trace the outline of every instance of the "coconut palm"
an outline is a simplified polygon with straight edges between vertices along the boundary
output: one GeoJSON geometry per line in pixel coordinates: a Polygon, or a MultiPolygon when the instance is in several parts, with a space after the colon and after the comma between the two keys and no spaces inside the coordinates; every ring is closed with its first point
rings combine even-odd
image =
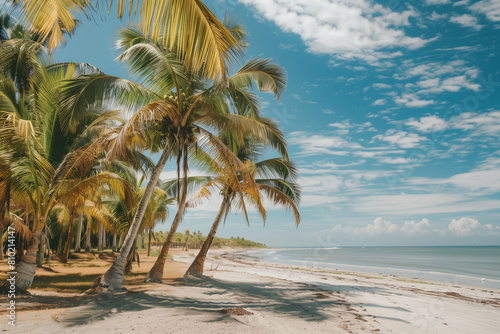
{"type": "MultiPolygon", "coordinates": [[[[171,49],[175,46],[178,51],[196,72],[201,72],[205,78],[216,79],[225,75],[227,71],[228,63],[241,52],[241,47],[234,36],[200,0],[117,0],[118,6],[118,17],[122,18],[128,6],[128,17],[137,16],[139,25],[147,35],[167,48],[171,49]]],[[[65,42],[65,34],[71,35],[75,30],[78,24],[77,15],[92,17],[92,12],[99,8],[94,8],[89,0],[12,0],[11,2],[20,10],[22,17],[30,24],[30,30],[38,32],[42,37],[42,41],[48,39],[47,47],[51,51],[65,42]]],[[[113,5],[112,0],[108,2],[111,10],[113,5]]]]}
{"type": "MultiPolygon", "coordinates": [[[[235,154],[246,164],[252,175],[255,179],[259,192],[271,201],[273,205],[280,205],[293,211],[295,218],[295,224],[298,225],[300,221],[300,216],[296,206],[300,200],[300,189],[295,182],[297,176],[295,167],[287,160],[280,158],[269,159],[254,163],[253,160],[257,159],[261,149],[259,144],[251,141],[249,137],[244,137],[244,146],[238,145],[238,140],[228,133],[224,133],[222,139],[235,150],[235,154]]],[[[210,197],[214,190],[218,190],[222,197],[222,202],[212,226],[198,254],[193,262],[186,272],[184,276],[195,276],[203,274],[204,261],[218,229],[220,223],[224,217],[226,217],[236,196],[246,195],[237,193],[241,189],[236,189],[226,182],[224,175],[219,175],[204,186],[190,201],[190,206],[196,205],[197,201],[210,197]]]]}
{"type": "Polygon", "coordinates": [[[89,133],[91,128],[104,123],[109,117],[96,111],[67,128],[60,122],[59,89],[61,80],[94,71],[92,66],[73,64],[43,64],[48,59],[42,44],[27,39],[13,39],[3,42],[0,47],[0,154],[10,167],[11,176],[9,186],[11,193],[23,194],[29,203],[32,221],[33,240],[22,260],[17,267],[16,287],[21,290],[29,289],[34,276],[36,254],[42,231],[56,203],[75,208],[83,203],[83,197],[94,192],[104,185],[128,198],[130,193],[128,185],[117,175],[109,172],[98,172],[95,168],[96,158],[103,154],[105,146],[105,137],[88,138],[80,135],[89,133]]]}
{"type": "MultiPolygon", "coordinates": [[[[218,81],[209,87],[202,81],[203,77],[186,55],[179,56],[178,50],[171,50],[133,27],[120,30],[120,38],[117,44],[122,52],[118,59],[126,64],[131,74],[139,78],[140,84],[102,74],[86,75],[66,82],[62,102],[66,110],[62,119],[63,123],[69,125],[78,120],[74,115],[84,115],[89,106],[95,105],[97,96],[99,103],[112,97],[114,101],[126,109],[140,108],[123,127],[113,142],[110,157],[121,159],[126,148],[149,149],[153,152],[162,151],[130,228],[124,240],[120,254],[101,280],[101,285],[119,289],[123,280],[123,266],[137,234],[146,208],[163,168],[168,160],[176,155],[178,172],[187,178],[188,151],[199,149],[211,154],[221,168],[233,168],[232,179],[236,187],[241,186],[242,177],[248,184],[244,186],[254,189],[255,201],[260,201],[256,187],[246,168],[222,142],[208,130],[228,128],[237,131],[249,131],[286,155],[282,132],[270,120],[259,117],[258,98],[249,90],[255,86],[262,91],[271,91],[279,96],[285,85],[284,73],[281,68],[271,63],[269,59],[254,59],[241,68],[236,74],[218,81]],[[239,108],[251,109],[251,117],[243,117],[233,112],[239,108]],[[240,170],[242,175],[236,175],[235,170],[240,170]]],[[[185,187],[178,191],[178,210],[166,243],[170,244],[184,212],[187,191],[185,187]]],[[[236,36],[242,36],[241,26],[233,25],[229,30],[236,36]]],[[[159,259],[169,252],[166,246],[159,259]]]]}

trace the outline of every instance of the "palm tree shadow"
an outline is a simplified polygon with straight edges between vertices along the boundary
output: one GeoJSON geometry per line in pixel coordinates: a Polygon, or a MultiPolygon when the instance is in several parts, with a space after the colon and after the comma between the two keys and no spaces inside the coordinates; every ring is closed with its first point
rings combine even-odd
{"type": "MultiPolygon", "coordinates": [[[[125,312],[136,312],[156,308],[168,308],[183,315],[212,314],[214,318],[204,321],[213,322],[228,320],[240,321],[236,318],[220,312],[223,308],[243,307],[251,312],[258,311],[270,312],[278,316],[296,317],[301,318],[305,321],[320,321],[328,319],[331,315],[331,311],[339,308],[349,306],[342,298],[334,294],[335,291],[346,287],[328,286],[329,289],[304,283],[282,281],[271,283],[254,283],[225,281],[203,276],[198,278],[183,278],[178,280],[176,286],[180,288],[187,287],[199,287],[200,298],[193,298],[170,295],[166,292],[159,293],[139,292],[102,293],[89,303],[73,309],[59,318],[60,322],[68,327],[82,325],[96,321],[104,320],[125,312]],[[220,301],[210,297],[216,294],[220,295],[229,294],[233,296],[220,301]]],[[[357,290],[367,289],[375,293],[384,288],[366,287],[352,287],[357,290]]]]}

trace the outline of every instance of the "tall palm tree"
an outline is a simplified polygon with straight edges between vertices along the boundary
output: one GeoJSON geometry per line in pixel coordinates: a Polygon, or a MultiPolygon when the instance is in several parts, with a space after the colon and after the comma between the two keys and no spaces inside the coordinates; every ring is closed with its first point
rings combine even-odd
{"type": "MultiPolygon", "coordinates": [[[[123,266],[137,234],[146,208],[164,166],[171,157],[177,156],[177,169],[187,178],[189,149],[199,149],[210,153],[219,163],[220,168],[233,167],[233,171],[239,170],[244,172],[238,176],[233,172],[232,180],[241,186],[241,178],[245,179],[249,187],[254,189],[254,193],[258,194],[255,184],[245,167],[223,143],[207,129],[219,129],[228,128],[238,131],[249,131],[282,152],[286,152],[282,133],[273,122],[258,116],[258,98],[248,90],[255,86],[262,91],[271,91],[279,96],[285,85],[285,77],[281,68],[271,63],[269,59],[254,59],[241,68],[236,74],[217,81],[209,87],[202,81],[203,77],[188,57],[157,42],[137,29],[128,28],[121,30],[118,44],[122,51],[119,60],[126,63],[131,74],[139,78],[140,84],[101,74],[86,75],[74,80],[68,80],[63,91],[63,102],[67,115],[82,115],[89,106],[96,104],[96,96],[103,101],[110,98],[127,109],[141,107],[124,126],[113,142],[110,157],[123,158],[122,153],[130,147],[162,151],[121,249],[120,254],[101,280],[101,284],[112,289],[120,287],[123,280],[123,266]],[[251,117],[243,117],[232,112],[240,107],[252,110],[251,117]]],[[[186,200],[187,188],[179,189],[177,202],[179,207],[167,242],[169,245],[183,214],[186,200]]],[[[229,30],[236,36],[242,36],[241,26],[233,25],[229,30]]],[[[70,124],[78,118],[63,117],[63,122],[70,124]]],[[[169,252],[166,246],[164,253],[169,252]]]]}
{"type": "MultiPolygon", "coordinates": [[[[287,160],[280,158],[269,159],[254,163],[253,160],[257,159],[261,149],[259,144],[251,140],[248,136],[244,137],[244,146],[239,145],[237,138],[233,138],[228,132],[223,135],[223,141],[233,148],[236,154],[247,166],[255,180],[258,190],[275,205],[281,205],[294,212],[296,226],[300,221],[300,216],[296,206],[300,200],[300,189],[295,182],[297,175],[296,168],[287,160]]],[[[246,195],[237,193],[241,189],[235,189],[231,185],[226,183],[226,179],[224,175],[220,175],[206,184],[190,201],[190,205],[195,205],[198,200],[210,197],[214,190],[219,190],[222,197],[222,202],[211,228],[198,254],[193,262],[186,272],[184,276],[195,276],[203,274],[204,261],[223,217],[226,217],[231,208],[232,203],[237,196],[246,195]]]]}
{"type": "MultiPolygon", "coordinates": [[[[137,16],[139,25],[147,35],[171,50],[174,46],[196,72],[201,72],[205,78],[214,80],[225,75],[229,62],[240,54],[242,48],[234,36],[200,0],[117,0],[118,6],[117,11],[119,19],[123,17],[127,6],[129,18],[137,16]]],[[[42,41],[49,39],[47,45],[50,52],[65,42],[65,34],[71,35],[78,26],[77,15],[85,15],[88,19],[96,9],[89,0],[10,0],[21,12],[22,17],[28,22],[31,30],[39,33],[42,37],[42,41]]],[[[110,0],[109,5],[111,10],[114,3],[110,0]]]]}
{"type": "Polygon", "coordinates": [[[59,103],[60,81],[65,78],[69,78],[94,70],[91,66],[74,64],[61,64],[45,65],[43,61],[48,60],[43,44],[25,39],[11,39],[0,44],[0,154],[11,165],[10,191],[24,194],[29,201],[33,219],[33,240],[22,260],[17,267],[16,287],[24,291],[29,288],[34,277],[36,254],[42,231],[54,206],[59,203],[69,206],[82,203],[82,198],[104,185],[125,196],[130,194],[128,185],[115,174],[106,172],[99,173],[94,169],[96,158],[103,154],[105,141],[103,137],[85,138],[79,135],[90,132],[92,128],[106,121],[107,116],[96,111],[67,128],[62,124],[59,103]]]}

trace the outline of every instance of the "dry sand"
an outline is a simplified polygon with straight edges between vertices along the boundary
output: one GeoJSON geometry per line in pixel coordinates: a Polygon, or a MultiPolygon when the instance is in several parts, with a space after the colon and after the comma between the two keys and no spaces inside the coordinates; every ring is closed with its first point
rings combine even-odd
{"type": "Polygon", "coordinates": [[[56,264],[53,268],[58,274],[40,269],[37,276],[53,276],[53,281],[46,286],[31,290],[33,296],[18,298],[17,327],[7,326],[6,299],[1,299],[0,330],[15,333],[236,333],[465,333],[500,333],[500,290],[428,281],[415,280],[380,274],[330,271],[321,268],[293,267],[252,261],[234,250],[213,250],[206,262],[206,277],[195,279],[179,279],[193,259],[193,251],[174,250],[174,260],[167,263],[163,284],[141,284],[142,280],[155,259],[142,256],[140,269],[134,266],[135,275],[125,281],[125,291],[91,296],[76,295],[81,283],[70,284],[56,278],[62,274],[84,276],[88,280],[104,271],[109,264],[110,259],[91,259],[92,267],[78,267],[82,261],[75,261],[69,265],[56,264]],[[51,291],[52,286],[65,293],[51,291]]]}

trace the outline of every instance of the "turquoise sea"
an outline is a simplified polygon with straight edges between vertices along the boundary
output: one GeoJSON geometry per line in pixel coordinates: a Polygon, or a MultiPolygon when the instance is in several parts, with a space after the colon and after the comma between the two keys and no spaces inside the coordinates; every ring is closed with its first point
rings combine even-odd
{"type": "Polygon", "coordinates": [[[500,288],[500,246],[439,246],[435,247],[342,247],[320,248],[297,248],[269,249],[252,251],[251,255],[258,260],[293,265],[300,265],[322,267],[334,269],[382,273],[420,279],[429,279],[459,284],[465,284],[485,287],[500,288]]]}

